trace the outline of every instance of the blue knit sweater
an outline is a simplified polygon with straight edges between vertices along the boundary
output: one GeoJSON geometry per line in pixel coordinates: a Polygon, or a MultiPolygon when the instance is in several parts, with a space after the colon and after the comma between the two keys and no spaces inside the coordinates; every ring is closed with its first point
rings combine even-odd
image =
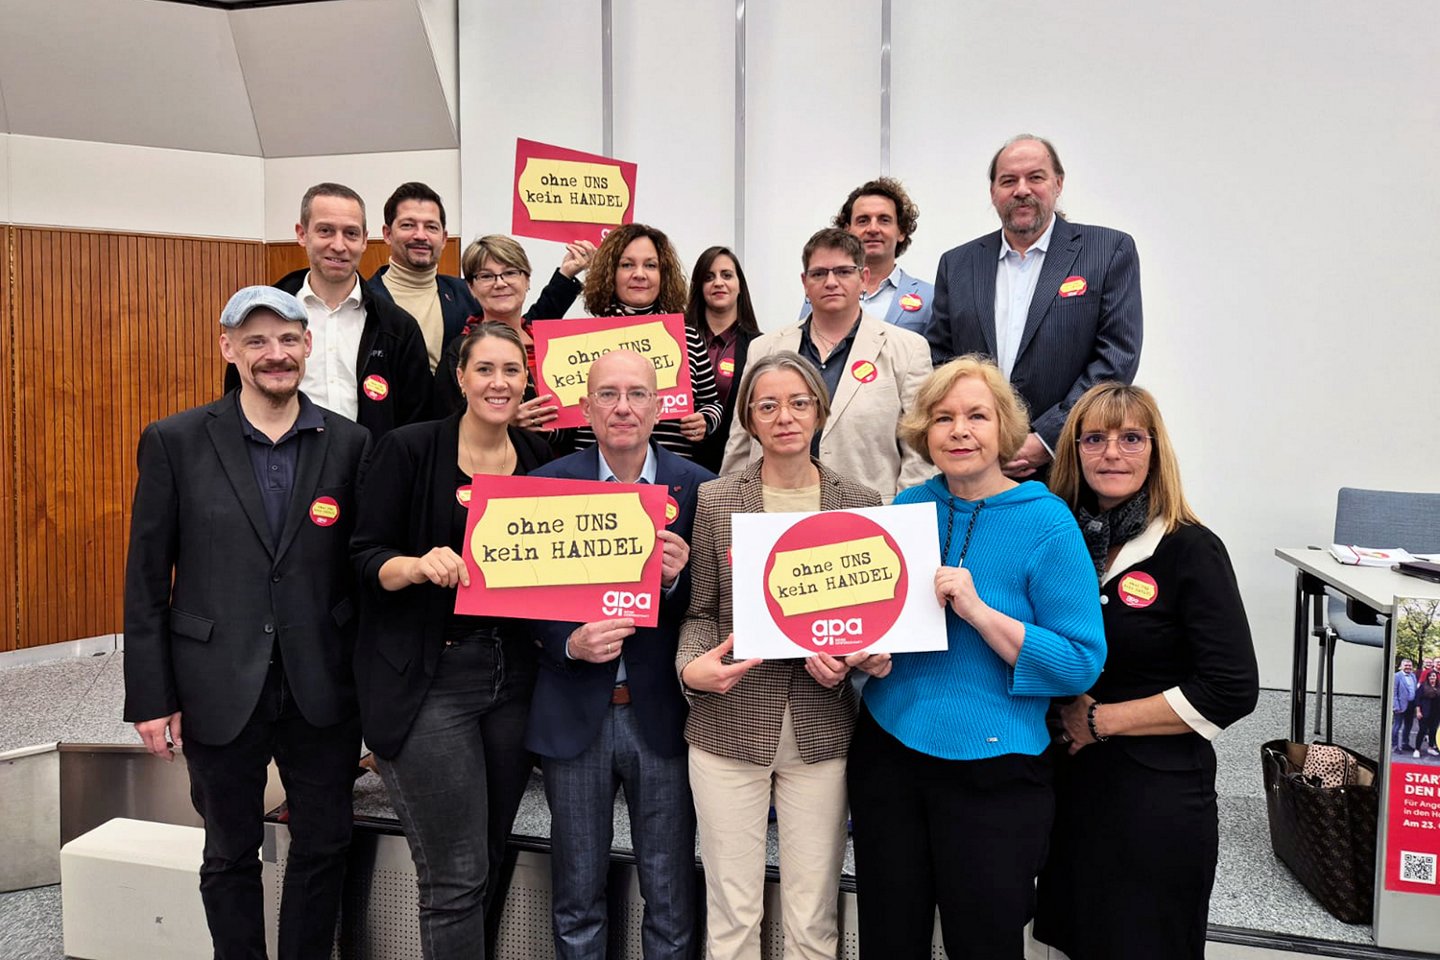
{"type": "MultiPolygon", "coordinates": [[[[1039,755],[1049,743],[1044,718],[1051,697],[1080,694],[1092,687],[1105,661],[1104,631],[1094,568],[1074,519],[1062,501],[1035,481],[974,503],[951,496],[942,475],[897,494],[895,504],[936,502],[943,564],[957,565],[972,516],[975,522],[964,566],[971,571],[978,595],[989,606],[1024,623],[1026,636],[1013,668],[992,651],[976,630],[946,607],[947,651],[895,654],[890,675],[864,685],[863,700],[879,725],[912,750],[951,760],[983,759],[1006,754],[1039,755]],[[949,551],[944,544],[950,510],[954,513],[949,551]]],[[[912,582],[916,589],[932,589],[923,572],[917,570],[912,582]]]]}

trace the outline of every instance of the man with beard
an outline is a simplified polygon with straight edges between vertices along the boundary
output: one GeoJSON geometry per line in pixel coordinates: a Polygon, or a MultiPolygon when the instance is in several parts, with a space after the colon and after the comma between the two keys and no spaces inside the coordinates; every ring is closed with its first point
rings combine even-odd
{"type": "Polygon", "coordinates": [[[1026,134],[1012,139],[995,154],[989,169],[991,199],[1003,228],[951,250],[940,259],[932,318],[925,332],[935,365],[970,352],[992,357],[1028,405],[1033,431],[1004,472],[1013,477],[1043,479],[1068,410],[1088,388],[1100,381],[1133,382],[1142,342],[1142,312],[1138,261],[1133,238],[1110,228],[1072,224],[1054,212],[1065,180],[1063,167],[1051,142],[1026,134]]]}
{"type": "Polygon", "coordinates": [[[260,859],[267,765],[274,758],[285,789],[292,840],[284,881],[279,926],[279,958],[310,958],[330,955],[353,820],[351,798],[360,731],[351,660],[354,638],[355,578],[347,549],[355,518],[354,483],[370,445],[366,429],[313,403],[300,389],[312,340],[306,308],[293,296],[272,287],[254,286],[237,291],[221,314],[220,352],[234,366],[240,387],[217,400],[150,424],[142,434],[125,582],[125,720],[132,722],[150,752],[168,761],[183,743],[193,805],[206,824],[200,888],[217,959],[266,957],[260,859]]]}
{"type": "MultiPolygon", "coordinates": [[[[426,418],[433,388],[424,339],[414,319],[389,299],[376,297],[359,275],[359,264],[368,246],[364,200],[348,186],[326,182],[310,187],[303,196],[296,231],[297,241],[306,251],[310,267],[289,273],[274,285],[296,297],[307,311],[314,350],[300,386],[312,402],[367,427],[375,441],[394,427],[426,418]]],[[[227,370],[224,390],[231,391],[241,383],[233,364],[227,370]]]]}
{"type": "Polygon", "coordinates": [[[433,375],[445,345],[458,336],[468,317],[480,315],[482,308],[461,278],[438,274],[438,264],[447,240],[445,209],[439,195],[424,183],[408,181],[397,188],[385,203],[383,235],[391,250],[389,261],[370,278],[369,287],[375,295],[392,301],[414,317],[424,335],[430,368],[433,375]]]}

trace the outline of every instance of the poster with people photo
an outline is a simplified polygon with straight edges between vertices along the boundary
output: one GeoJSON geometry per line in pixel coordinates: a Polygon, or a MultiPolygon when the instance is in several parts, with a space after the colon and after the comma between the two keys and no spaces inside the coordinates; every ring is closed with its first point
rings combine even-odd
{"type": "Polygon", "coordinates": [[[1391,734],[1389,773],[1385,795],[1386,840],[1384,854],[1384,888],[1392,891],[1435,895],[1440,892],[1436,866],[1440,856],[1440,747],[1435,744],[1440,723],[1440,599],[1397,598],[1393,625],[1394,647],[1393,673],[1388,686],[1391,734]]]}

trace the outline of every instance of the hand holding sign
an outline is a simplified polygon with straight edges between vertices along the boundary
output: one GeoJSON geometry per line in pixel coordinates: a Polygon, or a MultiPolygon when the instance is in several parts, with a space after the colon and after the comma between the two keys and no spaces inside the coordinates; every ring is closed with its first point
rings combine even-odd
{"type": "Polygon", "coordinates": [[[668,589],[675,581],[688,563],[690,550],[688,544],[677,534],[667,529],[662,529],[657,532],[657,536],[662,546],[662,561],[661,586],[668,589]]]}
{"type": "Polygon", "coordinates": [[[813,679],[823,687],[830,689],[838,685],[847,675],[849,668],[845,661],[836,659],[824,653],[820,653],[815,656],[805,659],[804,664],[806,669],[813,679]]]}
{"type": "Polygon", "coordinates": [[[635,621],[631,618],[616,618],[586,623],[576,629],[567,641],[567,651],[571,657],[594,663],[604,663],[622,655],[624,639],[635,633],[635,621]]]}
{"type": "Polygon", "coordinates": [[[683,685],[691,690],[723,694],[729,692],[749,670],[763,662],[759,657],[725,664],[722,659],[733,651],[735,634],[731,633],[722,643],[692,660],[682,671],[681,678],[683,685]]]}

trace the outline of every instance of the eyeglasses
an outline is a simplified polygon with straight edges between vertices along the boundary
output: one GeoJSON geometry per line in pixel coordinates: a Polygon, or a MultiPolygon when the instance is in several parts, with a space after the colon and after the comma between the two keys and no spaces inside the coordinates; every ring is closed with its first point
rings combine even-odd
{"type": "Polygon", "coordinates": [[[482,271],[474,276],[474,280],[482,285],[491,286],[502,280],[509,285],[516,284],[521,277],[527,275],[522,271],[514,268],[505,270],[498,274],[487,271],[482,271]]]}
{"type": "Polygon", "coordinates": [[[601,408],[610,408],[617,405],[622,396],[626,399],[629,406],[633,408],[644,408],[648,406],[654,401],[656,394],[646,389],[640,388],[635,388],[625,391],[613,388],[601,388],[590,394],[592,402],[601,408]]]}
{"type": "Polygon", "coordinates": [[[817,410],[817,398],[811,395],[798,395],[789,398],[783,402],[769,399],[756,401],[749,405],[753,416],[757,421],[766,423],[774,421],[780,414],[782,407],[787,408],[798,418],[805,418],[817,410]]]}
{"type": "Polygon", "coordinates": [[[1151,437],[1139,431],[1125,431],[1114,437],[1098,432],[1084,434],[1077,439],[1076,443],[1081,454],[1085,456],[1096,457],[1103,455],[1112,441],[1116,443],[1121,454],[1134,455],[1142,453],[1146,450],[1151,437]]]}
{"type": "Polygon", "coordinates": [[[861,268],[854,265],[844,265],[829,268],[817,267],[807,269],[805,275],[810,282],[821,283],[825,282],[828,276],[833,273],[837,280],[842,282],[856,277],[859,273],[861,268]]]}

